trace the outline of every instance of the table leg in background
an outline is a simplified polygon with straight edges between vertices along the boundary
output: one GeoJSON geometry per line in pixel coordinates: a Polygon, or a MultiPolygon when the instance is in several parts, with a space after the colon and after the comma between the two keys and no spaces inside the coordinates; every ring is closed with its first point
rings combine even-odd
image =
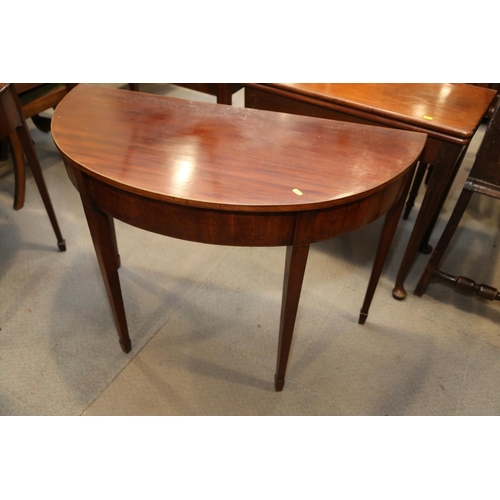
{"type": "Polygon", "coordinates": [[[432,248],[429,244],[429,242],[432,232],[437,221],[444,204],[460,167],[465,156],[467,149],[466,147],[463,147],[459,157],[452,171],[452,174],[447,183],[445,191],[441,199],[438,207],[434,215],[421,244],[419,249],[421,253],[428,254],[432,252],[432,248]]]}
{"type": "Polygon", "coordinates": [[[443,197],[448,192],[455,175],[454,168],[450,168],[450,162],[456,163],[459,157],[462,147],[448,143],[443,143],[441,150],[433,165],[433,172],[431,177],[402,261],[398,273],[393,291],[393,297],[401,301],[408,295],[404,287],[404,282],[413,263],[418,250],[432,225],[434,218],[438,215],[444,201],[443,197]]]}

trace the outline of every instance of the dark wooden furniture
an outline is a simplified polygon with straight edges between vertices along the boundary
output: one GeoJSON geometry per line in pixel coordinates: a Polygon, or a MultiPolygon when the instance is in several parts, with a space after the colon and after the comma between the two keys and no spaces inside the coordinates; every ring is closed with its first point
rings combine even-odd
{"type": "Polygon", "coordinates": [[[425,135],[415,133],[207,103],[84,85],[80,85],[59,104],[53,119],[52,132],[55,143],[62,155],[70,178],[80,193],[123,351],[128,352],[131,348],[118,275],[119,259],[113,224],[114,218],[143,229],[176,238],[211,244],[239,246],[287,246],[275,388],[283,389],[285,372],[310,244],[360,228],[387,213],[379,247],[359,321],[364,322],[401,212],[415,163],[425,144],[425,135]]]}
{"type": "Polygon", "coordinates": [[[66,250],[65,241],[62,236],[46,185],[38,158],[24,117],[18,97],[11,85],[2,83],[0,86],[0,138],[10,137],[11,142],[18,141],[22,148],[22,150],[26,156],[53,228],[57,238],[58,247],[62,251],[66,250]]]}
{"type": "MultiPolygon", "coordinates": [[[[243,87],[243,84],[239,83],[174,83],[171,85],[174,85],[204,93],[209,95],[216,96],[218,104],[223,104],[232,105],[232,95],[243,87]]],[[[140,91],[139,84],[129,84],[130,90],[140,91]]]]}
{"type": "MultiPolygon", "coordinates": [[[[55,108],[61,100],[74,86],[73,84],[33,83],[16,83],[12,86],[18,95],[24,118],[27,120],[31,118],[36,126],[44,132],[50,132],[50,118],[40,116],[40,113],[51,108],[55,108]]],[[[10,142],[14,166],[15,180],[14,209],[19,210],[24,206],[25,194],[25,170],[23,148],[16,135],[10,138],[10,142]]]]}
{"type": "Polygon", "coordinates": [[[472,83],[471,85],[479,86],[484,88],[488,88],[493,90],[496,91],[496,95],[488,111],[485,116],[485,118],[490,119],[492,116],[497,103],[500,99],[500,94],[499,96],[500,88],[500,83],[472,83]]]}
{"type": "Polygon", "coordinates": [[[292,113],[428,133],[428,138],[420,161],[433,166],[433,172],[402,261],[400,267],[393,292],[394,298],[401,299],[406,297],[404,282],[419,248],[426,253],[430,252],[428,242],[433,228],[456,174],[461,158],[495,95],[495,90],[464,84],[335,84],[331,83],[313,84],[295,83],[291,84],[274,83],[270,84],[245,84],[245,103],[247,107],[292,113]]]}
{"type": "Polygon", "coordinates": [[[457,228],[473,194],[476,193],[500,199],[500,103],[497,104],[479,149],[473,166],[445,229],[415,289],[415,295],[422,296],[425,292],[432,278],[439,278],[452,283],[459,289],[476,293],[480,297],[491,300],[500,300],[500,295],[497,289],[483,284],[478,285],[471,279],[461,276],[456,277],[442,271],[438,267],[445,252],[457,228]]]}
{"type": "Polygon", "coordinates": [[[243,87],[243,84],[239,83],[177,83],[173,84],[210,95],[215,96],[218,104],[223,104],[232,105],[232,95],[243,87]]]}

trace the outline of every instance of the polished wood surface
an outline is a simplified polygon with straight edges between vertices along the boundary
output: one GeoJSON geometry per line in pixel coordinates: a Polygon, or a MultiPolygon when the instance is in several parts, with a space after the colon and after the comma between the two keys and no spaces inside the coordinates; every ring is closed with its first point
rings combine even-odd
{"type": "Polygon", "coordinates": [[[424,132],[428,135],[425,147],[420,159],[424,163],[433,166],[432,174],[397,276],[393,294],[395,298],[402,299],[406,297],[404,282],[418,250],[429,252],[430,248],[428,243],[434,226],[452,184],[466,148],[495,96],[495,90],[466,84],[350,84],[271,83],[267,84],[245,84],[245,105],[250,108],[262,109],[393,128],[424,132]]]}
{"type": "Polygon", "coordinates": [[[275,88],[302,93],[303,95],[323,100],[378,117],[415,127],[431,136],[442,138],[447,135],[450,142],[467,144],[470,140],[495,94],[491,90],[466,84],[431,83],[427,84],[396,83],[392,84],[376,83],[345,84],[339,83],[305,83],[283,84],[268,84],[275,88]]]}
{"type": "Polygon", "coordinates": [[[287,246],[275,388],[282,389],[302,283],[310,244],[362,227],[388,213],[360,321],[364,322],[404,201],[415,163],[426,142],[422,134],[249,109],[231,107],[79,84],[61,103],[54,114],[52,130],[55,143],[63,157],[71,180],[80,193],[123,350],[128,352],[131,348],[118,278],[119,258],[113,227],[114,217],[143,229],[178,238],[213,244],[255,246],[287,246]]]}
{"type": "Polygon", "coordinates": [[[58,248],[62,251],[66,251],[66,244],[59,227],[55,212],[46,186],[42,171],[22,110],[18,97],[11,84],[0,83],[0,140],[8,136],[11,143],[18,144],[21,155],[25,154],[31,169],[36,184],[39,191],[57,239],[58,248]]]}
{"type": "Polygon", "coordinates": [[[125,190],[150,197],[183,205],[243,211],[291,211],[324,208],[349,201],[378,189],[398,175],[411,163],[416,146],[421,144],[422,136],[388,130],[239,108],[232,108],[142,93],[135,94],[81,84],[73,93],[75,98],[65,100],[55,113],[53,127],[54,140],[62,153],[80,166],[81,170],[125,190]],[[84,109],[81,105],[83,99],[92,100],[84,109]],[[131,104],[141,112],[130,111],[131,104]],[[299,189],[303,195],[297,195],[293,189],[299,189]]]}

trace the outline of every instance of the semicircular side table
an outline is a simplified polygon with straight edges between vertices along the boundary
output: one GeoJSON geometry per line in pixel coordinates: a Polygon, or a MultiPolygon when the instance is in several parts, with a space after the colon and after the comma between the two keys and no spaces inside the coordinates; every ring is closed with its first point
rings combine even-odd
{"type": "Polygon", "coordinates": [[[53,116],[52,131],[55,143],[62,155],[71,181],[79,191],[123,351],[129,352],[131,347],[118,274],[120,262],[113,222],[115,218],[139,228],[175,238],[217,245],[246,246],[287,246],[286,255],[275,386],[278,391],[283,389],[288,358],[310,244],[355,230],[387,214],[359,322],[364,322],[403,207],[416,162],[425,144],[425,134],[199,102],[80,84],[62,101],[53,116]]]}

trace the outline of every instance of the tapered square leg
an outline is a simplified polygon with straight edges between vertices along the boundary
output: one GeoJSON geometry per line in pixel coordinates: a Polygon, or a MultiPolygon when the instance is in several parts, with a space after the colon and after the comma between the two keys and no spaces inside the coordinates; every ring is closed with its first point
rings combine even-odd
{"type": "Polygon", "coordinates": [[[283,390],[285,379],[285,375],[293,334],[307,260],[310,246],[311,236],[311,232],[314,225],[314,214],[310,214],[306,212],[298,215],[296,225],[293,246],[288,246],[286,250],[286,255],[282,302],[279,337],[277,364],[275,378],[275,390],[279,391],[283,390]]]}
{"type": "Polygon", "coordinates": [[[409,187],[412,179],[413,169],[408,174],[400,192],[399,199],[387,213],[385,218],[369,282],[363,305],[360,312],[359,320],[359,324],[364,324],[367,318],[369,309],[382,271],[398,224],[401,217],[409,187]]]}
{"type": "Polygon", "coordinates": [[[285,375],[293,334],[303,280],[306,266],[309,249],[309,245],[296,247],[288,246],[286,252],[285,274],[284,281],[278,351],[277,367],[275,377],[275,387],[276,391],[280,391],[284,388],[285,375]]]}
{"type": "Polygon", "coordinates": [[[95,206],[89,204],[82,198],[83,205],[88,224],[102,276],[115,322],[118,332],[120,345],[125,353],[130,352],[131,346],[118,272],[119,262],[117,258],[117,250],[113,219],[95,206]]]}

